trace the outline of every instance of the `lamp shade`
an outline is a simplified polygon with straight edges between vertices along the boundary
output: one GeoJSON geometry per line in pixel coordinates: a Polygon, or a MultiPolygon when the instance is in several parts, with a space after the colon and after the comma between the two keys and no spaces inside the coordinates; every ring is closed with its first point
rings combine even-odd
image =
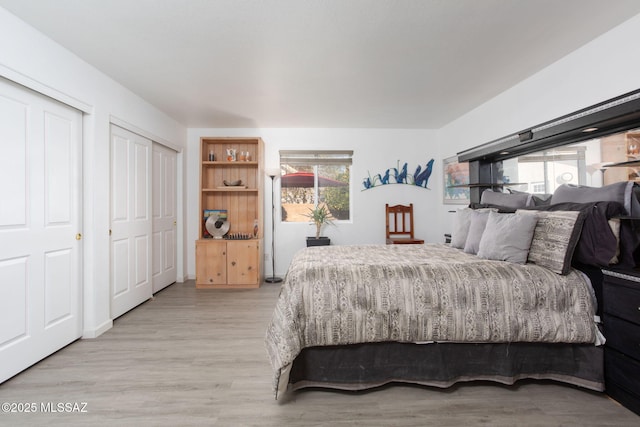
{"type": "Polygon", "coordinates": [[[266,175],[270,177],[279,177],[281,173],[280,168],[266,168],[265,171],[266,175]]]}

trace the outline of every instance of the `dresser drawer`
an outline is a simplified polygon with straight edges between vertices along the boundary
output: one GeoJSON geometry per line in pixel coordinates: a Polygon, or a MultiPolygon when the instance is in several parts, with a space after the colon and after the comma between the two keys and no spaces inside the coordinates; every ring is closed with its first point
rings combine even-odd
{"type": "Polygon", "coordinates": [[[607,390],[617,388],[622,389],[637,402],[640,402],[640,362],[630,358],[610,348],[606,348],[605,353],[605,386],[607,390]]]}
{"type": "Polygon", "coordinates": [[[604,333],[606,340],[606,346],[617,350],[640,361],[640,326],[607,314],[605,312],[603,319],[604,329],[604,333]]]}
{"type": "Polygon", "coordinates": [[[603,309],[604,312],[640,325],[640,283],[634,283],[631,285],[625,285],[619,284],[619,279],[605,276],[603,295],[604,304],[603,309]]]}

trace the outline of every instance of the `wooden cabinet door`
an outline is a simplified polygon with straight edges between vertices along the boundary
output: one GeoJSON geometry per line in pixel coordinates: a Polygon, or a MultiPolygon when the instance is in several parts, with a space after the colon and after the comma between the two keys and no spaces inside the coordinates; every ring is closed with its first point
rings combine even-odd
{"type": "Polygon", "coordinates": [[[227,241],[227,280],[230,285],[252,285],[259,286],[259,242],[256,240],[244,240],[240,241],[227,241]]]}
{"type": "Polygon", "coordinates": [[[226,284],[227,282],[227,249],[226,241],[219,241],[213,240],[203,241],[201,240],[196,242],[196,287],[203,287],[226,284]]]}

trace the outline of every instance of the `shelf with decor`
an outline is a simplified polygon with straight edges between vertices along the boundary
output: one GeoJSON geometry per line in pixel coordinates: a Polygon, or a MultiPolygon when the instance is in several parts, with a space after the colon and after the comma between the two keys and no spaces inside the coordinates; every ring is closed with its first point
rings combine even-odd
{"type": "Polygon", "coordinates": [[[640,159],[631,159],[633,160],[622,161],[624,162],[610,163],[606,163],[601,166],[604,168],[608,168],[623,167],[627,167],[640,166],[640,159]]]}
{"type": "Polygon", "coordinates": [[[602,163],[600,168],[604,172],[604,185],[627,180],[640,181],[640,132],[636,131],[629,131],[602,138],[601,143],[601,149],[602,163]]]}
{"type": "Polygon", "coordinates": [[[257,137],[202,137],[200,143],[199,238],[196,242],[196,288],[256,288],[261,285],[263,272],[263,204],[264,174],[263,165],[264,151],[262,138],[257,137]],[[207,218],[214,216],[209,225],[215,222],[218,227],[213,229],[213,235],[207,228],[207,218]]]}
{"type": "Polygon", "coordinates": [[[248,188],[244,188],[224,187],[219,187],[215,188],[204,188],[200,191],[205,192],[256,192],[260,191],[258,189],[248,188]]]}
{"type": "Polygon", "coordinates": [[[245,161],[247,160],[241,161],[237,160],[233,161],[226,160],[224,161],[203,161],[202,164],[204,167],[213,166],[226,166],[230,167],[251,166],[259,166],[259,162],[255,161],[245,161]]]}

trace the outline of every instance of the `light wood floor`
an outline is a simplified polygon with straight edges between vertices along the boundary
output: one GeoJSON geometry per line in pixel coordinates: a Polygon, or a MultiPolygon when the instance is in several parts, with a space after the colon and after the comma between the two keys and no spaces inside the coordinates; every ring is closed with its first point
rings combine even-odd
{"type": "Polygon", "coordinates": [[[394,385],[368,392],[352,393],[317,390],[288,393],[283,400],[275,401],[271,388],[272,375],[263,341],[265,330],[278,294],[279,284],[266,284],[258,290],[235,291],[197,290],[191,282],[176,284],[157,294],[155,298],[116,320],[113,328],[96,339],[77,341],[0,386],[0,402],[42,403],[53,402],[86,403],[87,413],[60,413],[0,414],[0,425],[134,425],[295,426],[464,426],[483,424],[493,426],[537,425],[542,426],[640,426],[640,418],[602,394],[550,382],[525,381],[512,386],[483,383],[461,384],[446,390],[416,386],[394,385]]]}

